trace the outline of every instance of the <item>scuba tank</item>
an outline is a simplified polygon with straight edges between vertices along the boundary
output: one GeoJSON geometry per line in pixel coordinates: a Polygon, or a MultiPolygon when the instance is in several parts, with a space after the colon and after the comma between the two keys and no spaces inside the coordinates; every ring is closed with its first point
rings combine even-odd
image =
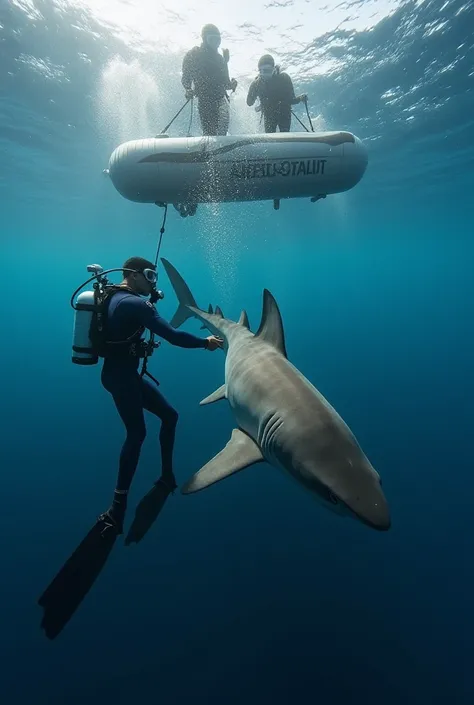
{"type": "Polygon", "coordinates": [[[107,282],[106,277],[102,274],[104,270],[100,265],[87,265],[87,271],[95,274],[89,281],[93,279],[97,280],[94,284],[94,291],[89,290],[81,293],[77,298],[75,304],[72,303],[75,295],[85,284],[84,284],[72,295],[71,304],[75,310],[74,319],[72,350],[72,362],[81,365],[94,365],[98,363],[99,357],[93,346],[90,336],[90,331],[93,315],[99,311],[99,307],[97,299],[97,292],[100,286],[104,286],[107,282]]]}
{"type": "MultiPolygon", "coordinates": [[[[97,332],[101,333],[104,329],[104,315],[106,315],[105,303],[108,296],[107,291],[120,288],[109,284],[106,274],[117,271],[122,271],[122,268],[116,268],[105,271],[99,264],[87,265],[87,271],[94,275],[75,290],[71,298],[71,305],[75,312],[74,319],[72,350],[72,363],[82,365],[94,365],[98,363],[99,357],[104,357],[102,341],[97,340],[97,332]],[[81,292],[74,303],[74,298],[81,289],[95,279],[92,290],[81,292]]],[[[155,342],[152,334],[148,343],[142,342],[138,345],[132,341],[118,341],[119,345],[128,345],[130,349],[130,354],[144,358],[144,369],[146,369],[146,360],[160,344],[155,342]]],[[[162,291],[154,289],[150,297],[153,304],[164,297],[162,291]]]]}
{"type": "Polygon", "coordinates": [[[75,305],[75,309],[72,348],[72,362],[81,365],[94,365],[98,363],[99,357],[95,351],[90,338],[90,328],[92,321],[93,313],[97,311],[96,298],[95,292],[91,291],[85,291],[78,295],[75,305]]]}

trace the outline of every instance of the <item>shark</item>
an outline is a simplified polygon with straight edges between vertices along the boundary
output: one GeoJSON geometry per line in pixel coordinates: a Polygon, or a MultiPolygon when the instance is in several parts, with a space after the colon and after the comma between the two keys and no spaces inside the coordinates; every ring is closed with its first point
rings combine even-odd
{"type": "Polygon", "coordinates": [[[369,461],[349,427],[322,394],[288,359],[282,317],[276,300],[268,289],[264,289],[261,321],[257,332],[251,333],[247,313],[243,310],[237,322],[226,318],[219,306],[200,309],[184,278],[168,260],[160,258],[178,300],[178,307],[170,323],[176,329],[193,316],[213,334],[222,338],[225,357],[225,383],[199,403],[205,405],[227,400],[237,424],[226,446],[184,483],[181,489],[182,494],[196,493],[253,465],[265,462],[287,474],[327,508],[338,514],[351,517],[373,529],[386,532],[391,526],[389,506],[383,491],[380,476],[369,461]]]}

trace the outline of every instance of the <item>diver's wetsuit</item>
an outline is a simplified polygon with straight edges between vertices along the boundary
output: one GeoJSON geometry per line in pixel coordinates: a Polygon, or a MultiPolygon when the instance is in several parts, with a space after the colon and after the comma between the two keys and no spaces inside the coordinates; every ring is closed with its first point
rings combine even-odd
{"type": "Polygon", "coordinates": [[[280,132],[290,132],[291,122],[291,106],[298,103],[300,99],[295,96],[293,84],[289,75],[283,72],[280,73],[276,67],[274,75],[265,80],[258,76],[250,85],[247,97],[247,105],[253,106],[258,97],[261,103],[266,133],[275,133],[278,126],[280,132]]]}
{"type": "MultiPolygon", "coordinates": [[[[121,451],[117,487],[118,491],[127,492],[130,487],[138,462],[142,445],[146,435],[146,431],[143,408],[161,418],[160,442],[162,461],[162,476],[173,478],[172,457],[178,413],[167,401],[154,384],[139,374],[138,370],[140,359],[125,352],[121,352],[105,358],[101,378],[103,386],[111,394],[126,429],[127,435],[121,451]]],[[[185,348],[207,348],[207,340],[182,331],[176,330],[159,315],[151,303],[128,291],[114,293],[109,303],[106,327],[108,341],[124,340],[131,337],[133,341],[140,341],[145,328],[173,344],[185,348]]]]}
{"type": "Polygon", "coordinates": [[[195,95],[198,99],[198,107],[202,130],[204,136],[226,135],[229,127],[229,108],[226,90],[231,89],[227,62],[221,54],[203,44],[192,49],[184,56],[182,67],[182,85],[187,90],[193,88],[195,95]]]}

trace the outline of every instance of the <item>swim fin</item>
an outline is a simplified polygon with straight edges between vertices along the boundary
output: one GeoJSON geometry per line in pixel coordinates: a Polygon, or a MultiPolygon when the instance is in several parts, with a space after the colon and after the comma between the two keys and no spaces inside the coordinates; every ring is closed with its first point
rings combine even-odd
{"type": "Polygon", "coordinates": [[[118,534],[101,515],[82,541],[71,555],[39,599],[38,603],[44,610],[41,625],[48,639],[55,639],[72,617],[80,604],[93,586],[104,566],[115,543],[118,534]]]}
{"type": "Polygon", "coordinates": [[[176,488],[176,486],[170,485],[161,479],[159,479],[141,500],[137,506],[134,519],[125,540],[126,547],[132,543],[139,543],[144,537],[156,520],[161,512],[168,497],[176,488]]]}

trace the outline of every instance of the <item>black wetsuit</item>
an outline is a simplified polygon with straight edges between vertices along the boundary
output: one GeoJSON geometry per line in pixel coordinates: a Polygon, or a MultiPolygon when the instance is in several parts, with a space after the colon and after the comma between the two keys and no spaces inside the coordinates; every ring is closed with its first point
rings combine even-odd
{"type": "Polygon", "coordinates": [[[274,75],[267,80],[257,77],[250,86],[247,97],[247,105],[253,106],[257,98],[259,97],[264,118],[265,132],[270,133],[276,132],[278,126],[280,132],[286,132],[290,131],[291,123],[291,106],[299,102],[299,100],[295,95],[293,84],[289,75],[276,69],[274,75]]]}
{"type": "Polygon", "coordinates": [[[221,54],[205,45],[193,47],[184,57],[182,67],[182,85],[187,90],[193,88],[195,95],[198,99],[198,107],[201,124],[204,135],[226,135],[229,127],[229,109],[226,91],[231,88],[227,62],[221,54]]]}
{"type": "MultiPolygon", "coordinates": [[[[116,407],[125,426],[127,434],[121,451],[117,489],[126,492],[130,487],[138,462],[142,445],[146,435],[146,430],[143,410],[145,409],[161,419],[160,439],[163,475],[172,475],[172,457],[178,413],[167,401],[155,385],[145,377],[140,376],[138,369],[141,360],[124,351],[105,358],[101,378],[103,386],[113,397],[116,407]]],[[[144,330],[148,329],[172,344],[185,348],[206,348],[208,341],[185,332],[176,330],[160,316],[150,302],[141,298],[137,295],[125,291],[115,293],[110,300],[106,326],[107,340],[114,341],[124,340],[132,336],[132,340],[137,341],[141,340],[144,330]]]]}

